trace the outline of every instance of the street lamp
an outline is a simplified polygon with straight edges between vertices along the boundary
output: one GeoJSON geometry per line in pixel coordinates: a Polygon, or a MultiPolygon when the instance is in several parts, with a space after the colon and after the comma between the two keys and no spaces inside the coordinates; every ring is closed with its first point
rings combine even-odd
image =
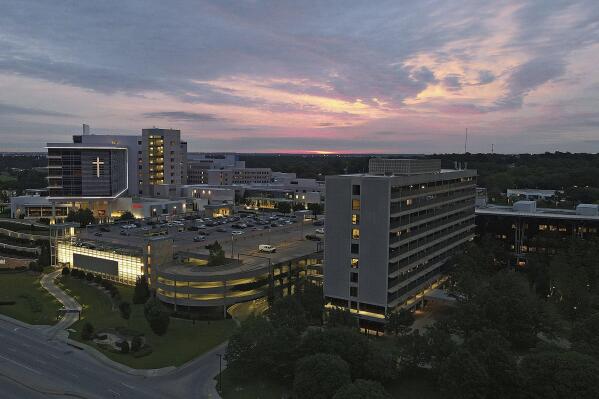
{"type": "Polygon", "coordinates": [[[219,359],[219,372],[218,387],[217,391],[221,394],[222,394],[222,357],[223,355],[219,353],[216,354],[216,355],[219,359]]]}

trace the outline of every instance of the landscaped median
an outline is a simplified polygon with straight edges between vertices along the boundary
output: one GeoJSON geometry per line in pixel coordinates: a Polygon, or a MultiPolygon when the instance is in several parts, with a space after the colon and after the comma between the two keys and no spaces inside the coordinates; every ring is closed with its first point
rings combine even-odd
{"type": "Polygon", "coordinates": [[[62,307],[54,297],[41,287],[40,282],[40,274],[26,271],[16,272],[5,271],[0,274],[0,313],[29,324],[40,325],[54,325],[57,321],[58,310],[62,307]]]}
{"type": "Polygon", "coordinates": [[[231,320],[193,321],[171,318],[165,335],[159,336],[153,332],[145,317],[143,304],[133,304],[133,287],[117,286],[121,301],[130,303],[131,313],[129,319],[125,320],[122,316],[115,301],[97,284],[67,275],[59,277],[58,281],[63,289],[83,306],[81,320],[70,326],[74,331],[69,337],[93,347],[114,361],[136,369],[153,369],[171,366],[179,366],[193,359],[228,339],[236,324],[231,320]],[[142,345],[145,349],[134,352],[122,353],[107,345],[103,345],[96,339],[83,339],[81,333],[86,323],[91,323],[95,334],[108,341],[115,336],[125,337],[129,339],[137,336],[142,337],[142,345]]]}

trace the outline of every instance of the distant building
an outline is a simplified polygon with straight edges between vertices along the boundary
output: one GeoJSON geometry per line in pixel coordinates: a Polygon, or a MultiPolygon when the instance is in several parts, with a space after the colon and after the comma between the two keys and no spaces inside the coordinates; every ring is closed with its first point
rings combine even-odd
{"type": "Polygon", "coordinates": [[[152,128],[142,130],[141,147],[141,162],[138,164],[141,171],[141,189],[138,195],[149,196],[154,196],[155,186],[162,185],[166,185],[167,191],[176,190],[180,186],[187,183],[187,143],[181,140],[180,130],[152,128]]]}
{"type": "Polygon", "coordinates": [[[515,197],[520,199],[531,200],[549,200],[554,199],[558,192],[557,190],[550,190],[528,189],[507,189],[506,194],[507,198],[515,197]]]}
{"type": "Polygon", "coordinates": [[[446,260],[461,249],[462,245],[474,237],[474,217],[476,170],[441,170],[439,160],[385,159],[372,159],[369,173],[326,177],[326,220],[324,290],[326,305],[348,309],[359,318],[361,327],[368,330],[382,331],[386,314],[402,306],[411,307],[415,295],[436,284],[441,279],[446,260]]]}
{"type": "Polygon", "coordinates": [[[556,248],[547,248],[544,240],[536,240],[545,233],[549,233],[555,237],[564,237],[583,238],[599,237],[599,205],[591,204],[580,204],[573,210],[537,208],[536,201],[519,201],[510,206],[488,205],[484,207],[477,207],[476,216],[477,234],[480,236],[488,234],[504,242],[506,249],[512,252],[514,263],[520,266],[525,266],[527,253],[554,253],[556,248]]]}

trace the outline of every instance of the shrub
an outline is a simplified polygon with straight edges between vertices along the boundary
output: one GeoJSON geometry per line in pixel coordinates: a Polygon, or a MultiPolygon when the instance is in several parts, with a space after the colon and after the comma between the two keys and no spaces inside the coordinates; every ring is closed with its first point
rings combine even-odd
{"type": "Polygon", "coordinates": [[[94,328],[92,324],[88,322],[86,322],[83,326],[81,332],[81,338],[84,340],[90,340],[93,336],[94,332],[94,328]]]}
{"type": "Polygon", "coordinates": [[[130,347],[129,348],[129,344],[126,340],[118,343],[116,345],[120,347],[120,352],[124,354],[125,354],[129,353],[130,347]]]}
{"type": "Polygon", "coordinates": [[[94,276],[93,273],[89,272],[85,275],[86,280],[90,282],[94,280],[94,276]]]}
{"type": "Polygon", "coordinates": [[[350,373],[348,364],[338,356],[319,353],[300,359],[297,364],[293,386],[294,398],[301,399],[329,399],[343,386],[351,383],[350,373]]]}
{"type": "Polygon", "coordinates": [[[150,297],[150,292],[147,280],[144,275],[137,278],[134,290],[133,299],[133,304],[145,304],[150,297]]]}
{"type": "Polygon", "coordinates": [[[140,336],[135,336],[132,340],[131,347],[131,351],[133,352],[137,352],[141,349],[143,342],[142,337],[140,336]]]}
{"type": "Polygon", "coordinates": [[[101,276],[99,275],[95,275],[93,281],[97,284],[101,284],[102,280],[103,280],[101,276]]]}
{"type": "Polygon", "coordinates": [[[160,302],[157,298],[150,298],[144,306],[144,314],[153,332],[158,335],[163,335],[167,332],[170,321],[170,315],[169,313],[160,302]]]}

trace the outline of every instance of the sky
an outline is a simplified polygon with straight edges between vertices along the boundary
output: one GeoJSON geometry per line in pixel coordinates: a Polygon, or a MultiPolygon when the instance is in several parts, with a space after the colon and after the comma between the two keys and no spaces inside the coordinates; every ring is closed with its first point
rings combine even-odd
{"type": "Polygon", "coordinates": [[[140,134],[143,127],[179,128],[191,151],[330,153],[440,153],[463,152],[468,128],[468,151],[511,153],[558,151],[599,153],[599,0],[412,1],[402,0],[382,1],[213,1],[57,1],[0,0],[0,151],[44,151],[45,142],[70,142],[70,135],[80,133],[82,122],[91,125],[92,134],[140,134]]]}

